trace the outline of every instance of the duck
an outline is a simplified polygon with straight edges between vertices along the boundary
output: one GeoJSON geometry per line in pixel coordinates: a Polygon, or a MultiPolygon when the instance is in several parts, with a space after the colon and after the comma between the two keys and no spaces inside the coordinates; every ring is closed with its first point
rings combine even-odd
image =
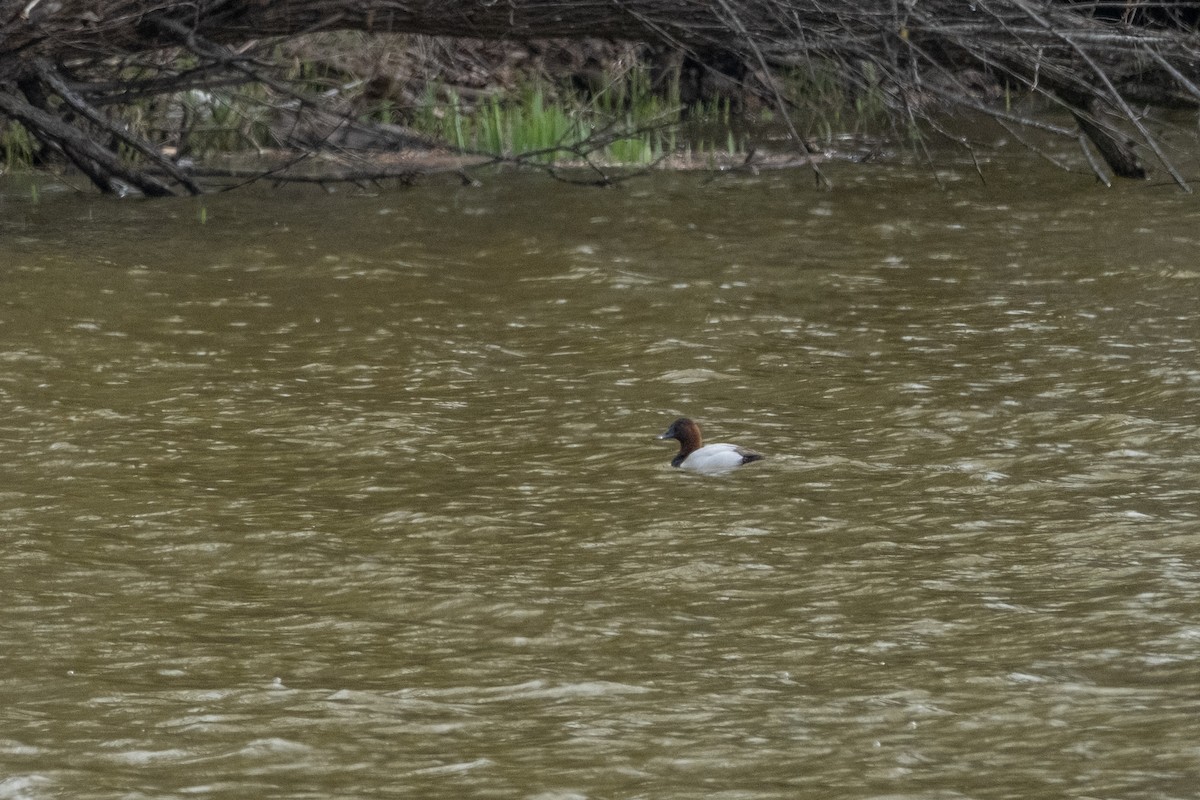
{"type": "Polygon", "coordinates": [[[691,470],[706,474],[718,474],[727,472],[746,464],[765,459],[763,455],[755,451],[728,443],[715,443],[704,445],[699,425],[689,418],[679,417],[658,439],[677,439],[680,443],[680,450],[670,463],[674,467],[691,470]]]}

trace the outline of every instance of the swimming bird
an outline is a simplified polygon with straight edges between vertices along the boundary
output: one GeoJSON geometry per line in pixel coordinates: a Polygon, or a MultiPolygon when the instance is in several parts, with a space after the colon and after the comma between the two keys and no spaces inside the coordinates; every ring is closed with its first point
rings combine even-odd
{"type": "Polygon", "coordinates": [[[681,417],[674,421],[665,433],[660,435],[658,439],[677,439],[680,443],[680,450],[671,462],[672,466],[708,474],[717,474],[727,472],[740,466],[765,458],[762,454],[736,445],[724,443],[703,444],[700,428],[692,419],[681,417]]]}

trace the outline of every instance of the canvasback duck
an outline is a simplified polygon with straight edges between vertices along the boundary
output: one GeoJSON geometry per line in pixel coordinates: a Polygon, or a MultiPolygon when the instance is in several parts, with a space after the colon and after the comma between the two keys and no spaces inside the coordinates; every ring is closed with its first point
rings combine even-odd
{"type": "Polygon", "coordinates": [[[723,473],[765,457],[757,452],[728,443],[715,443],[703,445],[700,428],[692,419],[681,417],[673,422],[666,432],[660,435],[658,439],[677,439],[680,443],[680,450],[671,462],[672,466],[709,474],[723,473]]]}

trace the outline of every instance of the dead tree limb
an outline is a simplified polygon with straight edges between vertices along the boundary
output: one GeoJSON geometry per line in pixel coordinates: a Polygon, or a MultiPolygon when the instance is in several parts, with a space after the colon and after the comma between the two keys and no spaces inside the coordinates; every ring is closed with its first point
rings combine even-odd
{"type": "Polygon", "coordinates": [[[26,101],[11,93],[0,92],[0,112],[19,122],[43,141],[58,149],[101,190],[113,194],[125,194],[130,186],[150,196],[161,197],[175,194],[170,187],[142,170],[130,166],[111,150],[100,145],[86,133],[55,115],[26,101]]]}
{"type": "Polygon", "coordinates": [[[159,150],[140,137],[132,135],[119,124],[107,118],[78,93],[71,89],[51,64],[43,59],[38,59],[34,65],[35,73],[45,85],[62,99],[66,106],[73,110],[98,128],[136,150],[162,171],[192,194],[197,195],[202,194],[202,189],[189,177],[171,161],[163,156],[159,150]]]}
{"type": "MultiPolygon", "coordinates": [[[[269,59],[237,53],[231,47],[317,31],[348,30],[516,40],[553,37],[606,37],[666,44],[700,55],[718,50],[736,55],[766,78],[767,93],[784,112],[782,97],[771,88],[773,70],[807,64],[832,65],[846,85],[883,92],[898,120],[925,120],[946,109],[988,114],[1004,124],[1036,127],[1073,138],[1081,131],[1115,175],[1144,176],[1139,150],[1148,151],[1181,188],[1189,186],[1134,105],[1146,102],[1196,109],[1200,93],[1200,2],[1083,3],[1076,0],[931,0],[883,3],[867,0],[417,0],[23,0],[0,0],[0,114],[21,122],[47,147],[62,152],[106,192],[127,184],[151,194],[197,190],[152,142],[140,140],[96,109],[135,97],[202,86],[211,81],[252,81],[299,99],[305,97],[273,73],[269,59]],[[1065,131],[1047,120],[1017,115],[976,92],[960,75],[970,71],[1043,97],[1072,116],[1079,128],[1065,131]],[[118,74],[120,59],[185,46],[201,62],[188,70],[174,69],[127,83],[118,74]],[[118,157],[114,149],[89,140],[97,130],[139,153],[162,180],[118,157]]],[[[299,101],[305,110],[329,112],[311,98],[299,101]]],[[[796,147],[806,145],[793,129],[796,147]]]]}

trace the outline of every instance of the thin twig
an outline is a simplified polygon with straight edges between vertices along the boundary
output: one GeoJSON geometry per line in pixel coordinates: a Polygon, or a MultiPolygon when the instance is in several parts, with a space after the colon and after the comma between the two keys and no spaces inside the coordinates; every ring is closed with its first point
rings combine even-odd
{"type": "Polygon", "coordinates": [[[1111,180],[1108,176],[1107,172],[1093,154],[1087,136],[1080,132],[1077,138],[1078,144],[1097,180],[1102,183],[1107,187],[1111,188],[1111,180]]]}
{"type": "Polygon", "coordinates": [[[807,142],[801,137],[792,120],[769,65],[754,39],[747,30],[740,17],[733,9],[727,0],[716,0],[725,11],[734,26],[754,55],[764,73],[764,77],[774,97],[776,106],[784,120],[790,136],[798,149],[805,155],[810,157],[810,165],[818,185],[831,189],[832,183],[811,158],[813,153],[807,142]]]}

